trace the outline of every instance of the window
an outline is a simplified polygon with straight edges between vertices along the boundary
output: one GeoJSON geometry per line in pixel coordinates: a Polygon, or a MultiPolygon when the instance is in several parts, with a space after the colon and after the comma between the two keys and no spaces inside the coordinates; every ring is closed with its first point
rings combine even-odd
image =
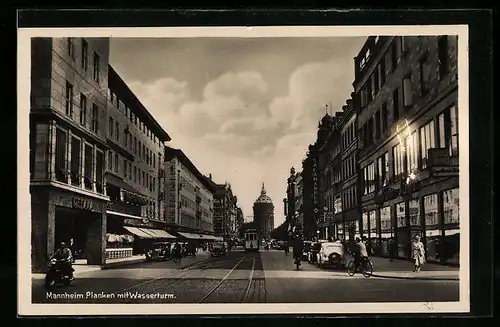
{"type": "Polygon", "coordinates": [[[403,103],[405,107],[410,107],[412,104],[412,83],[411,78],[412,77],[408,76],[403,79],[402,87],[403,85],[403,103]]]}
{"type": "Polygon", "coordinates": [[[459,218],[459,188],[444,191],[442,195],[443,205],[443,209],[444,223],[445,225],[452,224],[458,224],[460,219],[459,218]]]}
{"type": "Polygon", "coordinates": [[[138,154],[141,159],[142,157],[142,145],[140,141],[138,141],[139,150],[138,154]]]}
{"type": "Polygon", "coordinates": [[[394,42],[392,43],[391,56],[392,71],[395,71],[397,67],[398,61],[397,48],[397,44],[398,43],[394,42]]]}
{"type": "Polygon", "coordinates": [[[72,117],[73,109],[73,85],[66,81],[66,85],[65,102],[66,115],[67,115],[70,117],[72,117]]]}
{"type": "Polygon", "coordinates": [[[67,41],[68,45],[68,55],[69,55],[71,59],[75,60],[75,55],[74,51],[75,51],[74,39],[72,37],[68,37],[67,41]]]}
{"type": "Polygon", "coordinates": [[[458,113],[457,106],[454,106],[449,109],[450,111],[450,128],[451,132],[450,151],[450,155],[455,156],[453,155],[458,155],[459,151],[458,136],[459,129],[458,131],[458,113]]]}
{"type": "Polygon", "coordinates": [[[67,150],[67,133],[57,127],[56,132],[55,157],[55,176],[57,181],[62,182],[67,182],[67,156],[66,158],[67,150]]]}
{"type": "Polygon", "coordinates": [[[382,134],[383,134],[387,131],[388,125],[388,119],[387,104],[385,101],[382,105],[382,134]]]}
{"type": "Polygon", "coordinates": [[[123,136],[124,134],[124,144],[125,148],[128,148],[128,133],[126,127],[124,130],[123,136]]]}
{"type": "Polygon", "coordinates": [[[386,79],[385,62],[385,58],[382,58],[382,59],[379,66],[379,88],[381,88],[384,84],[386,79]]]}
{"type": "Polygon", "coordinates": [[[114,123],[114,121],[112,117],[109,117],[109,136],[112,137],[113,137],[114,123]]]}
{"type": "Polygon", "coordinates": [[[401,46],[401,52],[404,53],[408,51],[409,50],[408,37],[401,36],[400,38],[401,46]]]}
{"type": "Polygon", "coordinates": [[[137,154],[137,139],[134,135],[134,153],[137,154]]]}
{"type": "Polygon", "coordinates": [[[421,161],[422,169],[426,168],[427,166],[428,153],[428,149],[433,148],[435,147],[434,132],[434,128],[433,121],[432,121],[420,128],[420,137],[421,157],[421,161]]]}
{"type": "Polygon", "coordinates": [[[156,154],[153,154],[153,168],[156,168],[156,154]]]}
{"type": "Polygon", "coordinates": [[[146,184],[146,175],[144,171],[142,171],[142,185],[145,186],[146,184]]]}
{"type": "Polygon", "coordinates": [[[131,181],[132,179],[132,165],[129,161],[129,168],[128,166],[129,170],[129,177],[131,181]]]}
{"type": "Polygon", "coordinates": [[[379,69],[377,66],[377,70],[376,68],[373,75],[374,95],[379,91],[380,87],[379,69]]]}
{"type": "Polygon", "coordinates": [[[424,205],[425,223],[426,229],[435,229],[433,228],[427,228],[430,227],[436,227],[438,224],[438,211],[437,194],[433,194],[423,197],[424,205]]]}
{"type": "Polygon", "coordinates": [[[98,108],[96,104],[93,104],[92,115],[92,131],[97,134],[98,132],[98,108]]]}
{"type": "Polygon", "coordinates": [[[71,167],[70,171],[71,183],[73,185],[80,185],[80,173],[81,149],[81,143],[79,139],[75,137],[72,137],[71,150],[71,167]]]}
{"type": "Polygon", "coordinates": [[[439,71],[439,75],[440,79],[444,78],[448,73],[448,37],[446,36],[440,36],[438,39],[438,49],[439,71]]]}
{"type": "Polygon", "coordinates": [[[374,122],[373,117],[369,119],[368,126],[368,144],[373,144],[374,140],[373,141],[374,133],[374,122]]]}
{"type": "Polygon", "coordinates": [[[137,170],[136,166],[133,167],[134,177],[134,183],[137,183],[137,170]]]}
{"type": "Polygon", "coordinates": [[[387,206],[380,209],[380,222],[381,232],[391,232],[392,228],[391,217],[391,206],[387,206]]]}
{"type": "Polygon", "coordinates": [[[369,227],[369,213],[367,212],[363,212],[362,217],[362,226],[363,232],[364,232],[368,233],[369,227]]]}
{"type": "Polygon", "coordinates": [[[82,49],[81,65],[84,70],[87,71],[88,67],[88,44],[83,38],[82,40],[82,49]]]}
{"type": "Polygon", "coordinates": [[[375,170],[374,163],[371,163],[371,164],[367,166],[363,169],[364,179],[364,193],[365,195],[370,193],[374,191],[375,189],[375,170]]]}
{"type": "Polygon", "coordinates": [[[407,226],[406,219],[406,213],[405,202],[400,203],[396,204],[396,215],[397,227],[403,227],[407,226]]]}
{"type": "Polygon", "coordinates": [[[128,168],[127,160],[125,159],[123,160],[123,164],[124,170],[123,168],[124,174],[124,178],[127,178],[128,168]]]}
{"type": "Polygon", "coordinates": [[[115,170],[114,168],[115,173],[119,173],[119,161],[118,154],[115,154],[114,158],[115,170]]]}
{"type": "Polygon", "coordinates": [[[404,170],[404,157],[401,144],[397,144],[397,145],[393,147],[393,165],[394,177],[399,176],[403,174],[404,170]]]}
{"type": "Polygon", "coordinates": [[[93,148],[91,145],[87,144],[85,146],[85,155],[84,176],[84,187],[87,189],[92,190],[93,186],[92,187],[93,177],[93,148]]]}
{"type": "Polygon", "coordinates": [[[397,88],[393,93],[393,118],[394,122],[398,120],[399,120],[399,93],[397,88]]]}
{"type": "Polygon", "coordinates": [[[85,125],[86,123],[86,116],[87,104],[87,100],[86,96],[82,93],[80,95],[80,123],[81,125],[85,125]]]}
{"type": "Polygon", "coordinates": [[[104,184],[103,175],[103,165],[104,167],[103,158],[103,152],[98,150],[97,152],[96,150],[96,191],[99,193],[103,193],[104,189],[104,187],[103,182],[104,184]]]}
{"type": "Polygon", "coordinates": [[[407,137],[405,142],[406,144],[407,169],[409,173],[410,172],[415,171],[418,167],[418,137],[417,132],[413,132],[412,134],[407,137]]]}
{"type": "Polygon", "coordinates": [[[377,159],[377,178],[378,184],[380,188],[384,187],[386,184],[386,177],[387,179],[385,168],[385,154],[377,159]]]}
{"type": "Polygon", "coordinates": [[[115,124],[116,140],[119,141],[120,139],[120,135],[119,122],[117,121],[116,120],[115,124]]]}
{"type": "Polygon", "coordinates": [[[427,55],[424,55],[421,59],[419,63],[420,86],[421,97],[422,96],[426,95],[429,91],[429,78],[430,68],[428,63],[428,59],[427,55]]]}
{"type": "Polygon", "coordinates": [[[409,211],[410,225],[413,226],[421,226],[420,217],[420,208],[419,199],[414,199],[409,201],[409,211]]]}
{"type": "Polygon", "coordinates": [[[378,139],[381,135],[381,127],[380,114],[380,110],[377,110],[376,114],[375,112],[375,138],[378,139]]]}
{"type": "Polygon", "coordinates": [[[112,151],[109,151],[108,154],[108,170],[112,171],[113,169],[113,155],[112,151]]]}
{"type": "Polygon", "coordinates": [[[457,108],[455,105],[448,108],[441,113],[438,117],[438,132],[439,142],[438,146],[441,148],[450,148],[450,155],[453,156],[458,155],[458,113],[457,108]]]}
{"type": "Polygon", "coordinates": [[[100,63],[100,59],[99,55],[95,52],[94,51],[93,62],[93,78],[98,84],[99,82],[99,77],[100,63]]]}

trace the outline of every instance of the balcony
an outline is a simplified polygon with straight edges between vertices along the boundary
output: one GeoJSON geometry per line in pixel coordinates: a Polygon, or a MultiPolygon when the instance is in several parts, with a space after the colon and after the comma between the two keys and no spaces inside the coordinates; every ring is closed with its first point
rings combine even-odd
{"type": "Polygon", "coordinates": [[[106,205],[106,210],[117,212],[119,213],[131,215],[140,217],[141,215],[141,206],[138,206],[126,203],[119,201],[115,201],[113,202],[108,202],[106,205]]]}

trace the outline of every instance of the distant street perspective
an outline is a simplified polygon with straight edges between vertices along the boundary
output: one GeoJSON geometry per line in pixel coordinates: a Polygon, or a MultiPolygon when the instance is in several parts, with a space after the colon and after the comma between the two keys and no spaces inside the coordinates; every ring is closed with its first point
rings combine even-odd
{"type": "Polygon", "coordinates": [[[264,250],[257,253],[246,253],[241,246],[224,255],[213,257],[207,252],[200,252],[194,257],[187,257],[178,262],[171,261],[143,262],[101,270],[95,267],[77,268],[75,272],[76,280],[68,287],[58,287],[48,290],[44,287],[43,274],[33,281],[33,303],[245,303],[283,303],[382,302],[401,301],[405,302],[450,301],[458,301],[459,291],[458,270],[430,264],[425,271],[418,276],[407,271],[412,268],[409,262],[391,262],[387,259],[373,260],[375,269],[372,276],[367,278],[360,274],[349,276],[344,269],[322,268],[304,261],[296,271],[292,256],[279,249],[264,250]]]}

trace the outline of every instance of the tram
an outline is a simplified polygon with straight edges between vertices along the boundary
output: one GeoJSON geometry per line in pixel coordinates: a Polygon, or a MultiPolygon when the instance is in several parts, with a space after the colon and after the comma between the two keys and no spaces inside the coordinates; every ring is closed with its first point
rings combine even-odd
{"type": "Polygon", "coordinates": [[[259,252],[260,243],[260,239],[258,231],[255,229],[248,229],[244,231],[244,248],[245,252],[253,251],[255,252],[259,252]]]}

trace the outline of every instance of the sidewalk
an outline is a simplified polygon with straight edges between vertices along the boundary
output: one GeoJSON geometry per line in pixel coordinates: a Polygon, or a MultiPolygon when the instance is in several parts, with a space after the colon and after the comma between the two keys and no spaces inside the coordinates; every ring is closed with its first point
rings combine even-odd
{"type": "MultiPolygon", "coordinates": [[[[133,266],[131,265],[147,262],[144,255],[138,255],[130,257],[115,259],[108,259],[105,265],[100,266],[98,265],[89,265],[78,263],[74,264],[73,267],[75,269],[74,274],[75,277],[89,272],[93,272],[101,270],[126,268],[128,266],[133,266]]],[[[184,269],[191,265],[196,264],[209,258],[210,258],[210,253],[207,251],[203,252],[198,252],[196,257],[186,257],[181,260],[181,265],[173,263],[171,260],[166,262],[167,264],[171,263],[171,265],[177,269],[184,269]]],[[[32,279],[45,279],[45,273],[32,273],[32,279]]]]}
{"type": "Polygon", "coordinates": [[[375,257],[369,257],[374,266],[373,276],[376,277],[402,279],[433,280],[459,280],[459,268],[457,267],[448,266],[432,263],[426,263],[421,269],[420,273],[413,273],[413,263],[405,260],[397,260],[391,261],[387,258],[375,257]]]}

